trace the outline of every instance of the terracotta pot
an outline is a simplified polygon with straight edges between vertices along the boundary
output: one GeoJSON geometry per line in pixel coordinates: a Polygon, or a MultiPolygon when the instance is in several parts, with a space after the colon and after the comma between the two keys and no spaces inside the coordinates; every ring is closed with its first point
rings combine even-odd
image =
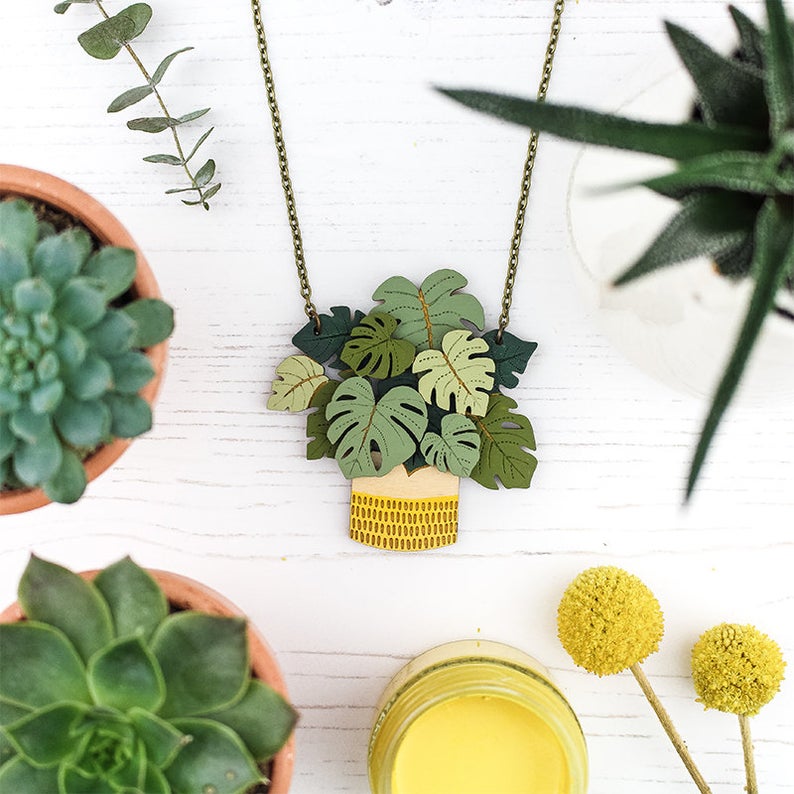
{"type": "MultiPolygon", "coordinates": [[[[160,299],[161,295],[154,276],[141,251],[121,223],[99,202],[73,185],[51,175],[18,166],[0,164],[0,198],[11,195],[42,201],[73,216],[104,244],[133,249],[137,259],[137,271],[132,290],[140,297],[160,299]]],[[[0,515],[24,512],[46,505],[51,502],[40,488],[0,493],[0,515]]],[[[88,481],[92,481],[113,464],[131,444],[133,439],[116,439],[98,450],[84,462],[88,481]]],[[[152,405],[160,386],[166,363],[168,345],[165,341],[145,351],[155,370],[155,376],[139,393],[152,405]]]]}
{"type": "MultiPolygon", "coordinates": [[[[240,609],[220,594],[199,582],[171,572],[147,569],[163,590],[170,604],[177,609],[190,609],[213,615],[232,617],[245,617],[240,609]]],[[[261,634],[248,622],[248,638],[253,674],[288,699],[286,685],[273,654],[261,634]]],[[[293,772],[295,743],[294,733],[272,761],[270,773],[271,783],[268,794],[284,794],[288,792],[293,772]]],[[[0,613],[0,623],[9,623],[24,619],[24,613],[16,601],[0,613]]],[[[80,573],[83,578],[91,581],[98,575],[99,569],[80,573]]]]}

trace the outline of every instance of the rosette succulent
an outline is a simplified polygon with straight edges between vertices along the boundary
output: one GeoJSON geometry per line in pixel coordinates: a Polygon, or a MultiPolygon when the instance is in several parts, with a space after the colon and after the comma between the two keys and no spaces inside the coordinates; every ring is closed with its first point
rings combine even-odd
{"type": "Polygon", "coordinates": [[[265,781],[266,762],[283,746],[293,729],[296,714],[280,694],[251,676],[245,620],[188,611],[170,612],[165,595],[153,578],[127,558],[105,569],[90,583],[64,568],[32,557],[19,585],[19,601],[27,620],[0,625],[0,791],[16,794],[244,794],[265,781]]]}
{"type": "Polygon", "coordinates": [[[165,302],[153,299],[137,299],[129,292],[137,269],[134,251],[110,246],[96,248],[86,230],[75,228],[56,233],[49,223],[38,220],[32,205],[21,199],[0,202],[0,490],[41,487],[52,501],[74,503],[85,490],[86,476],[82,462],[93,450],[116,437],[131,438],[148,431],[152,423],[151,407],[138,393],[156,374],[143,349],[166,339],[173,329],[173,312],[165,302]]]}
{"type": "Polygon", "coordinates": [[[687,486],[687,499],[694,487],[716,429],[736,389],[767,315],[773,313],[794,322],[791,301],[794,290],[794,24],[786,18],[782,0],[765,0],[769,26],[764,31],[739,10],[729,6],[740,40],[735,54],[724,57],[688,31],[667,22],[668,35],[696,87],[692,118],[680,124],[650,123],[587,110],[478,91],[444,90],[445,94],[473,108],[533,129],[576,141],[663,156],[677,162],[676,171],[641,183],[658,194],[680,202],[680,210],[639,258],[614,284],[622,285],[660,269],[699,256],[710,256],[718,273],[730,279],[753,279],[754,287],[739,336],[712,401],[691,466],[687,486]]]}
{"type": "Polygon", "coordinates": [[[319,315],[320,331],[312,318],[291,340],[303,354],[290,356],[276,368],[278,376],[267,404],[270,409],[293,411],[315,409],[307,416],[308,459],[333,457],[346,477],[383,476],[402,464],[410,472],[430,465],[459,477],[470,477],[488,489],[528,487],[536,467],[534,434],[529,419],[512,411],[518,404],[500,390],[515,387],[537,345],[506,332],[490,331],[480,335],[471,330],[484,328],[484,311],[477,298],[461,291],[468,281],[459,273],[446,269],[433,272],[418,287],[402,276],[388,279],[372,295],[379,303],[369,314],[333,306],[331,315],[319,315]]]}

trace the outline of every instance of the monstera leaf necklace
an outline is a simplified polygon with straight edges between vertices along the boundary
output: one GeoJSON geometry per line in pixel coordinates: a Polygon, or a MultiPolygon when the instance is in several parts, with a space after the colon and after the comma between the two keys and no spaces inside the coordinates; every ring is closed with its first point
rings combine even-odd
{"type": "MultiPolygon", "coordinates": [[[[419,286],[399,275],[387,279],[372,293],[376,305],[367,313],[338,305],[322,315],[313,302],[259,0],[251,0],[254,22],[291,231],[301,295],[308,321],[291,340],[299,352],[279,364],[267,407],[273,410],[307,411],[308,459],[334,458],[344,476],[352,481],[349,536],[366,545],[397,551],[417,551],[455,543],[457,532],[459,477],[469,477],[488,489],[529,487],[536,466],[534,433],[528,419],[515,411],[517,403],[502,390],[515,387],[537,345],[507,332],[528,196],[538,144],[538,134],[533,131],[529,142],[502,300],[502,309],[496,328],[480,333],[486,328],[483,307],[475,297],[462,291],[468,280],[452,269],[433,271],[419,286]]],[[[546,97],[565,3],[556,0],[537,99],[546,97]]]]}

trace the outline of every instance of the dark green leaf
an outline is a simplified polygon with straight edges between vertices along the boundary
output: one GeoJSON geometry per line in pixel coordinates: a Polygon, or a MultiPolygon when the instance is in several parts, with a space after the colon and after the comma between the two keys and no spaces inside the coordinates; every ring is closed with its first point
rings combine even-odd
{"type": "Polygon", "coordinates": [[[75,502],[83,495],[87,482],[87,478],[85,470],[79,456],[69,449],[64,449],[61,465],[52,477],[41,486],[48,498],[54,502],[66,504],[71,504],[75,502]]]}
{"type": "Polygon", "coordinates": [[[722,124],[768,129],[769,114],[765,99],[763,81],[758,71],[736,60],[722,56],[688,31],[670,22],[665,22],[668,36],[694,81],[698,91],[698,104],[708,125],[722,124]]]}
{"type": "Polygon", "coordinates": [[[57,768],[39,769],[30,765],[18,756],[0,768],[0,791],[12,794],[42,794],[46,792],[54,794],[59,791],[57,768]]]}
{"type": "Polygon", "coordinates": [[[109,643],[113,635],[111,616],[107,605],[94,585],[63,567],[32,555],[20,581],[18,592],[20,605],[30,619],[45,622],[59,629],[68,637],[82,657],[86,661],[97,651],[109,643]]]}
{"type": "Polygon", "coordinates": [[[720,254],[716,255],[714,261],[718,271],[722,275],[731,278],[743,278],[749,275],[751,268],[754,249],[753,233],[748,233],[743,240],[734,247],[720,254]]]}
{"type": "Polygon", "coordinates": [[[729,9],[740,37],[740,52],[742,57],[752,66],[758,69],[764,69],[764,34],[751,19],[738,9],[731,5],[729,9]]]}
{"type": "Polygon", "coordinates": [[[769,31],[766,37],[765,62],[767,78],[766,82],[767,98],[772,121],[772,133],[777,135],[794,128],[794,33],[787,20],[782,0],[766,0],[766,6],[769,23],[769,31]]]}
{"type": "Polygon", "coordinates": [[[135,29],[135,21],[129,17],[122,15],[117,15],[104,20],[78,36],[78,41],[85,51],[94,58],[106,60],[114,58],[120,50],[133,36],[135,29]]]}
{"type": "Polygon", "coordinates": [[[5,728],[6,733],[25,760],[38,767],[53,766],[64,759],[73,752],[78,741],[70,732],[81,719],[88,708],[84,705],[76,703],[59,703],[44,707],[24,717],[19,721],[5,728]]]}
{"type": "Polygon", "coordinates": [[[134,438],[148,431],[152,425],[152,416],[151,407],[147,401],[137,395],[128,395],[109,393],[104,396],[103,400],[111,412],[111,432],[113,436],[120,438],[134,438]]]}
{"type": "Polygon", "coordinates": [[[136,324],[136,333],[133,345],[138,348],[147,348],[166,340],[174,330],[174,315],[173,310],[169,305],[158,299],[139,299],[125,306],[123,310],[136,324]]]}
{"type": "Polygon", "coordinates": [[[550,133],[569,140],[641,152],[682,160],[727,150],[764,151],[769,143],[766,132],[724,125],[707,126],[696,123],[672,124],[643,122],[574,107],[561,106],[514,97],[476,91],[440,89],[443,94],[474,109],[526,127],[550,133]]]}
{"type": "Polygon", "coordinates": [[[766,201],[760,214],[756,228],[754,261],[752,267],[755,285],[745,318],[733,351],[714,396],[698,442],[687,481],[686,500],[691,496],[715,433],[741,379],[745,367],[767,315],[774,305],[775,298],[788,273],[794,272],[794,214],[790,203],[778,202],[771,198],[766,201]]]}
{"type": "Polygon", "coordinates": [[[149,84],[141,86],[135,87],[124,92],[114,99],[107,108],[107,113],[114,113],[125,109],[141,101],[153,93],[153,88],[149,84]]]}
{"type": "Polygon", "coordinates": [[[126,394],[136,394],[155,376],[155,369],[145,354],[137,351],[131,351],[122,355],[109,358],[108,360],[114,375],[115,390],[119,393],[126,394]]]}
{"type": "Polygon", "coordinates": [[[213,159],[209,159],[196,173],[194,179],[195,186],[204,187],[211,181],[215,173],[216,165],[213,159]]]}
{"type": "Polygon", "coordinates": [[[319,315],[321,330],[319,334],[315,333],[316,328],[314,320],[310,319],[292,338],[292,343],[305,354],[319,363],[324,363],[340,353],[350,335],[353,328],[359,324],[364,317],[363,313],[357,310],[351,318],[351,311],[347,306],[331,307],[331,315],[323,314],[319,315]]]}
{"type": "MultiPolygon", "coordinates": [[[[38,237],[36,216],[30,204],[21,199],[0,202],[0,240],[4,249],[22,254],[26,257],[30,254],[37,242],[38,237]]],[[[0,280],[0,286],[5,286],[4,280],[0,280]]],[[[26,271],[23,275],[30,275],[26,271]]]]}
{"type": "Polygon", "coordinates": [[[327,438],[329,423],[326,417],[326,409],[340,383],[336,381],[327,381],[314,393],[309,406],[316,409],[308,414],[307,418],[306,431],[307,438],[311,439],[307,445],[307,459],[312,460],[320,459],[324,457],[335,458],[336,446],[327,438]]]}
{"type": "Polygon", "coordinates": [[[61,444],[52,430],[45,430],[33,444],[20,441],[15,452],[13,460],[14,472],[21,482],[32,487],[40,485],[54,475],[61,464],[63,452],[61,444]]]}
{"type": "Polygon", "coordinates": [[[621,286],[665,266],[681,262],[702,255],[714,255],[735,247],[746,235],[753,223],[757,210],[756,204],[737,194],[716,192],[695,194],[682,202],[682,209],[667,225],[636,263],[615,280],[614,285],[621,286]]]}
{"type": "Polygon", "coordinates": [[[131,637],[118,640],[104,648],[92,657],[88,667],[88,685],[95,702],[99,705],[125,712],[134,706],[148,711],[156,712],[165,699],[165,684],[157,661],[139,637],[131,637]]]}
{"type": "Polygon", "coordinates": [[[159,84],[173,60],[180,54],[193,49],[193,47],[185,47],[170,54],[164,58],[155,71],[152,76],[152,81],[155,85],[159,84]]]}
{"type": "Polygon", "coordinates": [[[498,332],[497,329],[484,333],[482,338],[487,342],[489,350],[488,354],[495,364],[494,387],[497,391],[500,387],[513,388],[518,385],[519,379],[515,375],[524,373],[529,360],[537,348],[537,342],[527,342],[506,331],[503,332],[501,343],[497,342],[498,332]]]}
{"type": "Polygon", "coordinates": [[[168,722],[139,708],[131,708],[127,714],[135,728],[137,734],[143,742],[146,749],[147,757],[155,766],[163,768],[167,766],[181,749],[190,742],[190,737],[185,735],[168,722]]]}
{"type": "Polygon", "coordinates": [[[106,406],[99,400],[78,400],[66,394],[57,410],[55,416],[55,424],[63,439],[75,448],[93,448],[108,437],[110,429],[110,413],[106,406]]]}
{"type": "Polygon", "coordinates": [[[147,3],[136,3],[119,12],[118,16],[123,16],[132,20],[134,25],[133,32],[128,41],[137,37],[144,31],[152,16],[152,9],[147,3]]]}
{"type": "Polygon", "coordinates": [[[104,597],[110,608],[115,628],[115,634],[120,637],[139,635],[148,641],[157,627],[168,616],[168,604],[163,592],[151,575],[134,563],[130,558],[126,557],[102,570],[95,580],[95,584],[104,597]]]}
{"type": "Polygon", "coordinates": [[[144,161],[149,162],[162,164],[166,164],[174,166],[179,166],[183,165],[183,161],[178,157],[168,154],[155,154],[143,158],[144,161]]]}
{"type": "Polygon", "coordinates": [[[3,661],[0,665],[0,699],[31,709],[35,709],[66,700],[91,704],[91,699],[86,686],[84,666],[74,647],[60,630],[44,624],[29,620],[24,622],[0,624],[0,645],[3,661]]]}
{"type": "Polygon", "coordinates": [[[199,148],[210,135],[214,130],[214,126],[200,136],[198,140],[191,151],[186,158],[186,162],[189,162],[196,153],[199,148]]]}
{"type": "Polygon", "coordinates": [[[278,752],[288,739],[296,723],[298,715],[289,703],[271,687],[257,680],[252,680],[244,697],[230,709],[214,713],[211,718],[232,728],[259,762],[268,760],[278,752]]]}
{"type": "Polygon", "coordinates": [[[173,126],[173,120],[166,117],[144,117],[131,120],[127,122],[127,127],[131,130],[136,130],[151,133],[159,133],[173,126]]]}

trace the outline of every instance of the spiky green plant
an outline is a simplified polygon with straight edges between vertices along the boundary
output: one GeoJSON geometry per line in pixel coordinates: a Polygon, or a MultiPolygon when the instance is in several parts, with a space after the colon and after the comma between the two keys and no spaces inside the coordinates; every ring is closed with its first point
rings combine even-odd
{"type": "Polygon", "coordinates": [[[156,374],[143,349],[164,340],[173,331],[173,311],[162,300],[137,299],[127,294],[137,271],[134,251],[108,246],[95,249],[87,231],[75,228],[56,234],[50,224],[38,220],[31,203],[17,199],[0,202],[0,491],[41,486],[51,500],[66,503],[77,501],[86,487],[86,475],[82,461],[99,446],[117,437],[131,438],[149,430],[152,423],[151,407],[138,393],[156,374]]]}
{"type": "Polygon", "coordinates": [[[284,745],[297,718],[291,706],[267,684],[251,677],[245,620],[188,611],[170,612],[165,595],[153,578],[127,558],[104,569],[92,583],[60,566],[32,557],[19,584],[19,601],[27,620],[0,626],[0,791],[16,794],[241,794],[264,781],[264,764],[284,745]]]}
{"type": "Polygon", "coordinates": [[[794,290],[794,25],[786,18],[782,0],[766,0],[768,30],[762,30],[737,8],[729,7],[739,35],[739,50],[731,57],[722,56],[692,34],[669,22],[666,31],[696,86],[695,118],[682,124],[647,123],[574,107],[558,106],[490,93],[461,90],[442,90],[445,94],[470,107],[531,128],[576,141],[657,155],[677,161],[674,173],[645,181],[643,185],[659,194],[679,201],[682,207],[640,258],[614,282],[617,287],[659,269],[703,255],[713,258],[718,271],[726,277],[754,279],[754,289],[736,344],[713,398],[690,469],[685,497],[690,498],[716,429],[733,396],[768,312],[776,312],[792,321],[792,315],[776,303],[782,289],[794,290]]]}

